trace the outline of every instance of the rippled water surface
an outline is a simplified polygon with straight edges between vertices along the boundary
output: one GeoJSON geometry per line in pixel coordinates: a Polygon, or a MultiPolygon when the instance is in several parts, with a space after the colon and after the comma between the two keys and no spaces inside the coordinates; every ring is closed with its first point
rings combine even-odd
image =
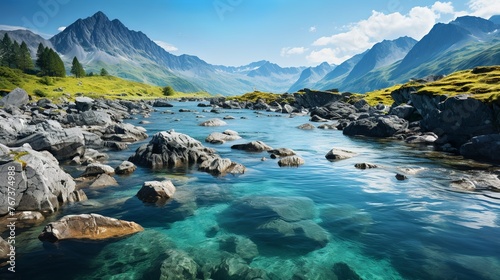
{"type": "MultiPolygon", "coordinates": [[[[333,268],[336,263],[344,262],[363,279],[498,279],[500,270],[500,204],[496,194],[487,192],[468,193],[452,191],[448,183],[464,171],[454,170],[440,162],[421,157],[431,148],[408,146],[403,143],[346,137],[339,131],[317,129],[310,131],[298,130],[298,125],[308,122],[307,116],[290,118],[286,115],[261,113],[245,110],[230,110],[218,115],[204,112],[193,103],[175,103],[174,114],[163,114],[161,108],[148,119],[151,123],[144,125],[150,136],[159,131],[173,129],[202,141],[212,132],[230,129],[239,132],[243,139],[219,145],[204,144],[217,150],[219,154],[247,166],[247,172],[239,176],[213,177],[194,168],[154,171],[139,167],[131,176],[116,176],[120,186],[101,189],[84,189],[90,200],[66,206],[47,221],[55,220],[67,214],[94,213],[137,222],[144,227],[145,231],[123,239],[104,242],[78,242],[42,243],[36,239],[44,225],[19,233],[18,240],[17,278],[22,279],[158,279],[166,250],[175,247],[204,262],[217,259],[220,254],[219,241],[226,236],[235,234],[247,237],[257,244],[259,255],[250,262],[250,266],[263,269],[281,279],[335,279],[333,268]],[[261,218],[257,213],[235,216],[230,205],[242,198],[253,198],[257,196],[312,200],[314,207],[313,222],[325,230],[330,241],[322,246],[311,247],[289,239],[268,238],[248,229],[247,225],[261,218]],[[251,153],[230,149],[230,145],[260,140],[275,148],[284,147],[294,149],[307,162],[299,168],[282,168],[265,153],[251,153]],[[172,180],[176,186],[179,199],[160,207],[143,203],[134,197],[144,181],[166,179],[172,180]],[[323,157],[332,148],[346,149],[358,153],[354,158],[332,163],[323,157]],[[196,125],[206,119],[234,115],[225,127],[203,127],[196,125]],[[404,181],[396,181],[397,168],[424,168],[421,172],[404,181]],[[354,164],[362,162],[376,163],[382,168],[364,170],[354,169],[354,164]],[[180,108],[196,109],[199,113],[179,113],[180,108]]],[[[129,150],[117,152],[110,151],[108,164],[114,167],[130,156],[140,144],[148,140],[131,145],[129,150]]],[[[65,165],[66,170],[76,177],[84,171],[65,165]]],[[[142,116],[130,123],[138,124],[142,116]]]]}

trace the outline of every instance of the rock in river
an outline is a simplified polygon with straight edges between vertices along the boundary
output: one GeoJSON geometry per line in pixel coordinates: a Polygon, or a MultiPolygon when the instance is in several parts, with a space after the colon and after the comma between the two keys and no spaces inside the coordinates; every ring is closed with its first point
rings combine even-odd
{"type": "Polygon", "coordinates": [[[245,144],[239,144],[231,146],[231,149],[243,150],[251,152],[256,152],[269,151],[274,149],[261,141],[253,141],[245,144]]]}
{"type": "Polygon", "coordinates": [[[349,151],[338,149],[335,148],[331,150],[325,155],[325,158],[332,162],[335,161],[346,159],[350,158],[356,155],[356,153],[349,151]]]}
{"type": "Polygon", "coordinates": [[[138,223],[120,220],[96,214],[82,214],[80,215],[68,215],[55,222],[52,222],[47,225],[39,236],[39,240],[54,242],[61,240],[72,239],[97,240],[101,240],[121,237],[136,233],[144,230],[138,223]]]}
{"type": "Polygon", "coordinates": [[[144,183],[142,187],[137,194],[137,197],[142,201],[150,203],[154,203],[160,200],[165,201],[172,197],[176,191],[175,187],[170,180],[166,180],[161,182],[157,181],[148,181],[144,183]]]}

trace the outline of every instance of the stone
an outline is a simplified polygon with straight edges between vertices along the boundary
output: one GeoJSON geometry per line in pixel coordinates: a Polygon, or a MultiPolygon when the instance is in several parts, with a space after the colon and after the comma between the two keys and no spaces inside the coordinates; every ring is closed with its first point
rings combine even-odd
{"type": "Polygon", "coordinates": [[[211,127],[220,126],[224,126],[228,124],[222,120],[217,118],[212,118],[214,119],[210,119],[199,124],[199,126],[206,126],[211,127]]]}
{"type": "Polygon", "coordinates": [[[297,128],[304,130],[312,130],[316,128],[315,126],[309,123],[304,123],[306,124],[299,125],[297,128]]]}
{"type": "Polygon", "coordinates": [[[354,136],[383,137],[390,137],[394,135],[399,132],[404,131],[408,126],[408,122],[405,120],[393,115],[384,115],[382,116],[376,116],[367,118],[359,119],[348,124],[343,130],[344,135],[354,136]]]}
{"type": "Polygon", "coordinates": [[[227,174],[241,174],[245,173],[246,169],[243,165],[234,162],[227,158],[221,158],[217,157],[215,158],[206,160],[199,165],[199,170],[209,173],[215,176],[223,176],[227,174]]]}
{"type": "Polygon", "coordinates": [[[298,107],[312,108],[314,107],[325,106],[325,105],[342,99],[343,97],[342,95],[333,93],[328,91],[313,91],[308,89],[304,89],[298,93],[294,93],[295,101],[295,106],[298,107]]]}
{"type": "Polygon", "coordinates": [[[4,107],[11,106],[18,108],[19,108],[24,105],[28,104],[29,100],[29,96],[27,92],[24,90],[20,88],[15,88],[15,89],[1,99],[0,100],[0,107],[4,107]]]}
{"type": "Polygon", "coordinates": [[[356,155],[356,153],[350,151],[338,149],[335,148],[331,150],[325,155],[325,158],[332,162],[335,161],[341,160],[348,159],[356,155]]]}
{"type": "Polygon", "coordinates": [[[405,142],[411,144],[431,144],[437,141],[438,140],[438,136],[435,134],[431,132],[428,132],[421,135],[416,135],[410,136],[405,139],[405,142]]]}
{"type": "Polygon", "coordinates": [[[86,97],[76,97],[75,99],[76,109],[81,112],[87,111],[91,110],[94,103],[94,101],[92,98],[86,97]]]}
{"type": "Polygon", "coordinates": [[[215,268],[213,273],[209,279],[241,280],[264,279],[269,279],[265,271],[255,268],[249,266],[243,259],[236,257],[228,257],[223,259],[219,265],[215,268]]]}
{"type": "Polygon", "coordinates": [[[143,127],[135,126],[131,124],[123,123],[119,123],[107,126],[104,131],[102,137],[104,140],[108,140],[120,142],[136,142],[148,138],[146,131],[143,127]]]}
{"type": "Polygon", "coordinates": [[[112,177],[107,174],[103,173],[103,174],[98,175],[96,179],[94,181],[90,186],[92,188],[97,188],[113,186],[118,186],[118,182],[112,177]]]}
{"type": "Polygon", "coordinates": [[[498,163],[500,162],[500,134],[491,134],[487,135],[483,135],[474,137],[460,147],[460,154],[467,158],[482,160],[498,163]]]}
{"type": "Polygon", "coordinates": [[[236,140],[241,139],[241,138],[237,132],[231,130],[227,130],[221,133],[217,132],[215,132],[211,133],[205,140],[206,142],[214,144],[222,144],[226,142],[227,141],[232,141],[236,140]]]}
{"type": "Polygon", "coordinates": [[[10,244],[0,236],[0,266],[3,261],[9,260],[10,256],[7,255],[10,254],[11,250],[10,249],[10,244]]]}
{"type": "Polygon", "coordinates": [[[159,201],[165,201],[173,197],[176,190],[175,186],[174,186],[170,180],[163,181],[148,181],[143,183],[143,185],[137,194],[137,197],[144,202],[151,203],[155,203],[159,201]]]}
{"type": "Polygon", "coordinates": [[[102,153],[94,149],[87,148],[85,151],[85,154],[80,158],[81,164],[85,165],[89,165],[90,164],[104,161],[108,159],[110,157],[107,155],[108,154],[102,153]]]}
{"type": "Polygon", "coordinates": [[[119,175],[125,175],[133,173],[137,168],[138,167],[131,162],[129,161],[123,161],[119,166],[115,168],[115,173],[119,175]]]}
{"type": "Polygon", "coordinates": [[[329,240],[328,233],[320,226],[311,220],[303,220],[295,222],[289,222],[279,219],[274,219],[257,227],[257,235],[261,234],[269,238],[269,236],[276,236],[276,240],[282,240],[286,247],[290,247],[295,249],[304,250],[315,249],[325,247],[329,240]]]}
{"type": "Polygon", "coordinates": [[[36,151],[41,151],[45,150],[50,152],[52,154],[59,160],[69,160],[76,156],[82,156],[85,152],[85,140],[81,128],[71,128],[65,129],[60,126],[60,124],[54,121],[49,120],[34,126],[25,129],[22,133],[19,140],[14,142],[12,146],[21,146],[27,143],[36,151]]]}
{"type": "Polygon", "coordinates": [[[332,205],[328,204],[320,210],[320,217],[323,221],[319,224],[329,231],[336,235],[342,235],[351,237],[360,235],[366,232],[374,223],[372,216],[368,213],[351,205],[345,204],[338,204],[332,205]]]}
{"type": "MultiPolygon", "coordinates": [[[[60,204],[64,204],[73,200],[75,189],[75,183],[72,177],[61,169],[57,160],[49,152],[38,152],[32,149],[28,145],[18,148],[8,148],[0,143],[0,174],[1,178],[7,178],[9,172],[14,171],[15,184],[14,188],[16,191],[14,206],[7,203],[7,192],[9,184],[7,180],[0,180],[0,205],[9,205],[19,211],[36,211],[52,213],[59,209],[60,204]]],[[[7,207],[0,208],[0,215],[7,215],[7,207]]]]}
{"type": "Polygon", "coordinates": [[[296,155],[296,152],[291,149],[285,148],[279,148],[277,149],[273,149],[268,151],[269,154],[273,155],[276,157],[283,157],[296,155]]]}
{"type": "Polygon", "coordinates": [[[399,174],[399,173],[395,175],[396,179],[400,181],[403,181],[408,179],[408,177],[402,174],[399,174]]]}
{"type": "Polygon", "coordinates": [[[237,119],[233,116],[227,115],[228,116],[224,116],[223,119],[226,120],[232,120],[237,119]]]}
{"type": "Polygon", "coordinates": [[[173,107],[173,105],[167,101],[165,100],[155,100],[152,106],[155,107],[173,107]]]}
{"type": "Polygon", "coordinates": [[[255,152],[260,152],[273,150],[274,149],[261,141],[254,141],[244,144],[239,144],[231,146],[231,149],[244,150],[244,151],[255,152]]]}
{"type": "Polygon", "coordinates": [[[330,121],[317,115],[315,115],[311,117],[310,120],[310,121],[315,122],[326,122],[330,121]]]}
{"type": "Polygon", "coordinates": [[[81,176],[84,177],[88,177],[97,176],[101,174],[113,175],[115,172],[113,168],[111,166],[98,163],[92,163],[94,164],[89,164],[84,172],[81,176]]]}
{"type": "Polygon", "coordinates": [[[65,216],[57,221],[47,224],[38,238],[42,241],[46,241],[53,242],[70,239],[97,240],[102,240],[127,236],[144,230],[140,225],[134,222],[125,221],[103,216],[98,214],[94,214],[71,215],[65,216]]]}
{"type": "Polygon", "coordinates": [[[66,115],[65,119],[63,119],[62,123],[71,125],[82,126],[86,125],[91,126],[95,125],[98,126],[104,126],[111,125],[113,122],[110,115],[104,111],[99,111],[94,110],[90,111],[85,111],[78,114],[70,114],[66,115]]]}
{"type": "Polygon", "coordinates": [[[219,249],[231,253],[236,254],[246,261],[251,262],[253,258],[257,257],[259,254],[258,247],[254,242],[247,238],[239,236],[224,236],[219,241],[219,249]]]}
{"type": "Polygon", "coordinates": [[[358,163],[354,165],[355,167],[355,168],[364,170],[365,169],[369,169],[378,168],[378,166],[374,164],[368,163],[358,163]]]}
{"type": "Polygon", "coordinates": [[[156,133],[148,144],[144,144],[136,150],[135,154],[128,159],[129,161],[141,166],[151,167],[155,169],[200,163],[215,156],[215,150],[203,146],[199,141],[194,139],[187,135],[170,130],[156,133]]]}
{"type": "Polygon", "coordinates": [[[333,130],[337,130],[337,125],[339,124],[322,124],[318,126],[318,129],[333,130]]]}
{"type": "Polygon", "coordinates": [[[339,263],[335,263],[333,267],[333,270],[338,279],[355,280],[362,280],[362,278],[353,270],[345,263],[341,262],[339,263]]]}
{"type": "Polygon", "coordinates": [[[161,266],[161,273],[160,280],[196,280],[199,268],[198,264],[186,253],[182,251],[170,249],[165,252],[168,258],[164,260],[161,266]]]}
{"type": "Polygon", "coordinates": [[[278,165],[281,167],[297,167],[301,165],[305,164],[305,160],[302,158],[296,155],[292,156],[287,156],[282,158],[278,161],[278,165]]]}
{"type": "Polygon", "coordinates": [[[391,108],[389,114],[394,115],[400,118],[408,120],[414,113],[416,111],[414,107],[410,105],[405,104],[401,104],[401,105],[391,108]]]}

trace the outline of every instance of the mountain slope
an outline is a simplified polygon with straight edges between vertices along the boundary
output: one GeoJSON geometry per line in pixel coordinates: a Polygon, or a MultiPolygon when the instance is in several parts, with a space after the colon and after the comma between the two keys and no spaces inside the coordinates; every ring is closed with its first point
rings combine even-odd
{"type": "Polygon", "coordinates": [[[343,80],[363,57],[368,51],[356,55],[340,64],[327,74],[314,85],[313,88],[320,89],[325,89],[341,88],[343,80]]]}
{"type": "Polygon", "coordinates": [[[52,43],[48,40],[47,40],[40,36],[28,30],[20,30],[8,31],[0,30],[0,38],[3,38],[6,32],[11,39],[12,40],[17,42],[20,44],[24,41],[27,45],[33,58],[36,56],[36,53],[39,43],[41,43],[45,46],[53,48],[52,43]]]}
{"type": "Polygon", "coordinates": [[[288,89],[288,92],[296,92],[301,89],[305,88],[309,88],[313,86],[328,73],[336,67],[331,65],[326,62],[324,62],[319,65],[315,67],[309,67],[303,70],[300,76],[296,82],[288,89]]]}

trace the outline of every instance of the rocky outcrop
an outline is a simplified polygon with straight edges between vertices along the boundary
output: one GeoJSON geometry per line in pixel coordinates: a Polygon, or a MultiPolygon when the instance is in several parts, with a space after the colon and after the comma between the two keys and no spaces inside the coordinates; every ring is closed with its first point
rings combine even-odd
{"type": "Polygon", "coordinates": [[[295,101],[294,107],[299,107],[310,108],[323,106],[331,102],[340,101],[338,100],[344,99],[342,95],[337,93],[326,91],[312,91],[308,89],[304,89],[298,93],[294,93],[295,101]]]}
{"type": "Polygon", "coordinates": [[[57,121],[48,120],[44,122],[33,126],[29,126],[18,135],[18,140],[13,143],[13,146],[20,146],[27,143],[35,150],[40,151],[47,150],[59,160],[64,160],[71,159],[75,156],[80,156],[84,154],[85,150],[85,140],[81,128],[72,128],[64,129],[57,121]]]}
{"type": "Polygon", "coordinates": [[[492,134],[488,135],[483,135],[474,137],[460,147],[460,154],[468,158],[491,161],[492,162],[500,163],[500,134],[492,134]]]}
{"type": "Polygon", "coordinates": [[[144,230],[142,227],[134,222],[120,220],[96,214],[83,214],[79,215],[68,215],[55,222],[48,223],[38,238],[43,241],[53,242],[70,239],[99,240],[122,237],[136,233],[144,230]]]}
{"type": "Polygon", "coordinates": [[[92,108],[94,104],[94,100],[92,98],[86,97],[76,97],[75,101],[76,109],[81,112],[88,111],[90,111],[92,108]]]}
{"type": "Polygon", "coordinates": [[[167,101],[169,100],[164,100],[158,99],[157,101],[156,99],[152,105],[154,107],[173,107],[173,105],[172,104],[167,101]]]}
{"type": "Polygon", "coordinates": [[[12,106],[18,108],[24,105],[26,105],[29,101],[29,96],[26,91],[20,88],[17,88],[13,90],[8,94],[1,99],[0,100],[0,107],[5,107],[12,106]]]}
{"type": "Polygon", "coordinates": [[[65,124],[69,124],[79,126],[85,126],[83,125],[92,126],[104,126],[111,125],[112,121],[111,117],[107,112],[103,111],[83,111],[85,112],[69,114],[61,121],[65,124]]]}
{"type": "Polygon", "coordinates": [[[147,144],[143,145],[137,149],[134,155],[129,158],[129,161],[139,165],[157,169],[158,168],[171,167],[199,163],[212,158],[215,157],[215,150],[203,146],[199,141],[194,139],[187,135],[170,130],[157,133],[153,136],[151,141],[147,144]]]}
{"type": "Polygon", "coordinates": [[[260,152],[273,150],[274,149],[261,141],[254,141],[244,144],[238,144],[231,146],[231,149],[244,150],[244,151],[253,152],[260,152]]]}
{"type": "Polygon", "coordinates": [[[157,181],[148,181],[144,183],[142,187],[137,194],[137,197],[141,200],[148,203],[155,203],[159,201],[165,201],[173,197],[176,190],[175,186],[173,184],[170,180],[166,180],[161,182],[157,181]]]}
{"type": "MultiPolygon", "coordinates": [[[[0,205],[9,205],[19,211],[36,211],[52,213],[59,209],[60,204],[87,199],[82,190],[75,191],[75,183],[72,177],[61,169],[57,160],[49,153],[45,151],[41,152],[36,151],[27,146],[12,149],[0,144],[0,172],[1,178],[8,178],[9,172],[14,172],[14,186],[9,185],[7,180],[0,180],[0,205]],[[8,195],[7,195],[8,187],[13,187],[16,193],[13,206],[7,202],[8,195]]],[[[5,215],[7,212],[7,207],[0,207],[0,215],[5,215]]]]}
{"type": "Polygon", "coordinates": [[[311,110],[310,115],[312,117],[319,117],[327,120],[348,119],[352,117],[350,116],[358,112],[358,109],[352,105],[341,101],[332,102],[320,107],[315,108],[311,110]]]}
{"type": "Polygon", "coordinates": [[[394,136],[396,133],[401,132],[408,128],[408,122],[405,120],[393,115],[385,115],[383,116],[375,116],[356,120],[348,124],[343,130],[343,135],[356,136],[360,136],[377,137],[381,138],[394,136]]]}

